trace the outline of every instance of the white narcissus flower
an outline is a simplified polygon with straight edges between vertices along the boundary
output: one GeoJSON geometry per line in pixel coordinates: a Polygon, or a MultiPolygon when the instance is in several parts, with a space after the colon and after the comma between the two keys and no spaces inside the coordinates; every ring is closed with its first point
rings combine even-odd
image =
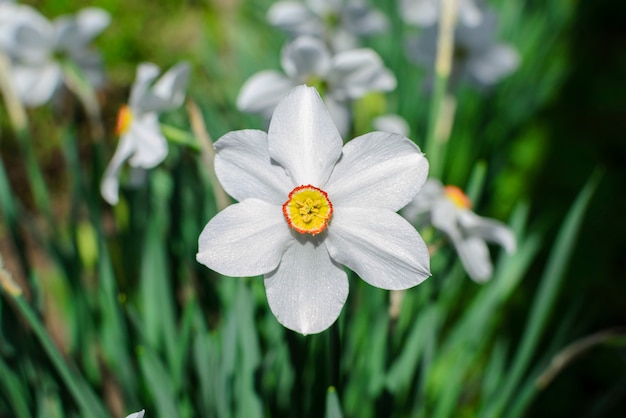
{"type": "MultiPolygon", "coordinates": [[[[399,4],[400,16],[407,24],[425,27],[434,25],[438,22],[441,9],[441,4],[443,0],[399,0],[399,4]]],[[[482,12],[475,0],[457,0],[457,20],[467,27],[475,27],[481,23],[483,16],[482,12]]]]}
{"type": "Polygon", "coordinates": [[[16,92],[21,101],[28,106],[38,106],[48,102],[63,81],[62,67],[58,56],[72,61],[86,76],[95,89],[104,85],[104,75],[101,55],[89,46],[93,39],[109,25],[110,19],[108,12],[98,8],[85,8],[75,15],[62,16],[51,22],[30,6],[5,3],[0,5],[0,47],[7,53],[12,63],[12,77],[16,92]]]}
{"type": "Polygon", "coordinates": [[[131,414],[126,417],[127,418],[143,418],[145,413],[145,410],[141,410],[141,411],[134,413],[131,414]]]}
{"type": "Polygon", "coordinates": [[[428,179],[417,197],[402,210],[402,215],[411,222],[421,225],[429,224],[446,235],[452,243],[468,275],[477,282],[484,282],[491,277],[493,269],[486,241],[496,243],[503,247],[507,253],[512,254],[516,248],[516,241],[513,232],[504,224],[498,221],[476,215],[471,209],[471,203],[468,197],[456,186],[443,186],[439,180],[433,179],[428,179]]]}
{"type": "MultiPolygon", "coordinates": [[[[484,11],[480,24],[472,27],[460,24],[456,26],[454,37],[453,65],[451,79],[453,84],[461,80],[465,80],[478,87],[484,89],[491,87],[516,70],[520,62],[520,57],[517,51],[511,46],[496,42],[497,26],[496,14],[491,11],[484,11]]],[[[419,64],[433,71],[437,50],[438,24],[424,30],[418,39],[409,40],[408,54],[419,64]]]]}
{"type": "Polygon", "coordinates": [[[298,85],[276,107],[267,133],[256,130],[243,130],[228,133],[215,143],[216,152],[215,171],[226,192],[239,202],[218,213],[206,226],[199,237],[198,261],[223,275],[239,277],[263,275],[268,303],[277,320],[288,328],[303,334],[318,333],[328,328],[338,317],[348,295],[348,279],[342,265],[347,266],[369,284],[384,289],[405,289],[419,284],[430,275],[428,251],[424,242],[413,226],[396,213],[418,193],[427,176],[428,164],[418,147],[405,137],[390,133],[374,132],[355,138],[342,147],[343,142],[316,89],[298,85]]]}
{"type": "Polygon", "coordinates": [[[241,111],[261,114],[269,119],[279,101],[294,87],[302,84],[321,85],[325,103],[342,135],[346,135],[349,129],[351,119],[348,101],[360,98],[370,92],[386,92],[396,88],[396,79],[392,72],[386,68],[380,56],[370,48],[363,48],[342,52],[332,55],[323,42],[316,38],[306,36],[302,36],[287,44],[282,50],[281,59],[284,74],[278,71],[268,70],[257,73],[247,80],[242,87],[237,98],[237,106],[241,111]]]}
{"type": "Polygon", "coordinates": [[[189,76],[190,66],[186,63],[179,63],[161,76],[158,81],[154,82],[160,73],[160,68],[151,62],[138,65],[136,79],[131,89],[129,103],[121,108],[118,117],[116,132],[120,137],[117,149],[104,174],[101,185],[101,192],[105,200],[110,204],[118,203],[119,173],[124,162],[128,160],[131,167],[146,169],[153,168],[165,159],[169,150],[166,139],[161,132],[158,117],[159,113],[172,110],[182,105],[189,76]]]}
{"type": "Polygon", "coordinates": [[[273,25],[283,30],[294,38],[303,35],[308,35],[327,40],[334,52],[356,48],[360,45],[357,39],[385,31],[388,26],[388,19],[383,13],[368,6],[364,0],[313,0],[297,1],[289,0],[275,2],[268,11],[268,21],[273,25]]]}

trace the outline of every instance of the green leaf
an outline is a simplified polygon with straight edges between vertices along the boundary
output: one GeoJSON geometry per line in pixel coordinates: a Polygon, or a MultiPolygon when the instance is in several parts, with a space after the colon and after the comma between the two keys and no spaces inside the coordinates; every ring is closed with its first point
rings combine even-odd
{"type": "Polygon", "coordinates": [[[522,378],[535,351],[554,305],[575,244],[577,235],[582,223],[586,209],[601,177],[601,171],[594,172],[570,209],[561,227],[550,255],[548,264],[542,276],[528,321],[515,358],[502,388],[495,398],[496,402],[488,407],[482,416],[497,417],[501,415],[522,378]]]}
{"type": "Polygon", "coordinates": [[[342,418],[343,416],[341,409],[341,407],[337,393],[336,389],[332,386],[327,389],[325,418],[342,418]]]}

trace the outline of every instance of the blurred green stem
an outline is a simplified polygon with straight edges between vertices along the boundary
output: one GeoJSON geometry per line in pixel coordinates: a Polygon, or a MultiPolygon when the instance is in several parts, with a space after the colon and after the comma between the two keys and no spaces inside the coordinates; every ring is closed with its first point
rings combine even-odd
{"type": "Polygon", "coordinates": [[[14,91],[10,75],[11,69],[8,57],[0,50],[0,90],[2,93],[10,120],[17,135],[21,132],[27,130],[27,118],[25,110],[22,104],[14,91]]]}
{"type": "Polygon", "coordinates": [[[104,127],[102,122],[100,106],[94,88],[81,70],[71,60],[65,60],[61,62],[65,78],[66,84],[70,90],[74,92],[83,106],[87,115],[93,139],[98,142],[102,142],[105,135],[104,127]]]}
{"type": "Polygon", "coordinates": [[[220,211],[230,205],[231,201],[219,182],[216,175],[214,166],[215,150],[212,140],[207,130],[200,110],[195,102],[188,100],[187,107],[193,132],[195,136],[199,139],[202,160],[207,171],[213,192],[217,209],[220,211]]]}
{"type": "Polygon", "coordinates": [[[449,135],[454,113],[455,103],[454,99],[446,94],[448,81],[451,71],[454,47],[454,32],[456,17],[456,0],[442,0],[440,17],[436,60],[435,65],[435,81],[433,94],[431,99],[429,119],[425,150],[430,166],[430,176],[441,178],[442,170],[444,149],[449,135]]]}
{"type": "Polygon", "coordinates": [[[14,131],[24,154],[28,176],[31,184],[33,196],[36,204],[40,211],[46,216],[48,221],[52,220],[50,208],[50,201],[41,170],[37,162],[34,150],[29,136],[27,119],[25,111],[22,104],[14,91],[10,75],[11,69],[7,56],[0,51],[0,86],[14,131]]]}
{"type": "Polygon", "coordinates": [[[97,418],[107,418],[108,416],[102,405],[91,390],[89,385],[82,378],[74,368],[71,368],[55,345],[47,331],[35,313],[31,308],[24,298],[21,290],[8,273],[0,263],[0,280],[4,293],[13,300],[19,312],[30,326],[46,352],[82,412],[81,415],[97,418]]]}
{"type": "Polygon", "coordinates": [[[161,123],[160,126],[162,132],[170,143],[187,147],[197,152],[201,150],[198,139],[193,135],[186,131],[173,126],[161,123]]]}

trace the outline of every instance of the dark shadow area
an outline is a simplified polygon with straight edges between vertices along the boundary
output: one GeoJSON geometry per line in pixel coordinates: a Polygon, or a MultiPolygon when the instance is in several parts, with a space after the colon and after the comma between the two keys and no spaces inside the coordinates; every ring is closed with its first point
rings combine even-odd
{"type": "MultiPolygon", "coordinates": [[[[541,203],[536,209],[550,212],[542,214],[557,220],[563,215],[595,168],[603,168],[604,175],[587,213],[553,317],[552,333],[558,331],[560,312],[566,312],[570,304],[579,304],[578,313],[572,329],[578,339],[601,330],[626,325],[626,166],[626,26],[624,22],[626,3],[614,0],[581,0],[571,30],[571,62],[573,67],[557,99],[541,117],[549,127],[551,140],[549,154],[534,191],[533,201],[541,203]]],[[[592,348],[570,366],[537,398],[527,416],[543,416],[612,417],[623,416],[626,406],[626,352],[623,343],[592,348]]]]}

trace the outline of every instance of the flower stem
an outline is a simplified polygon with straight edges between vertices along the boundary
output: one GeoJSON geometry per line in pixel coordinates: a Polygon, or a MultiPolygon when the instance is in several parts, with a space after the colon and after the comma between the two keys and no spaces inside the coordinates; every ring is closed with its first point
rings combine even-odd
{"type": "Polygon", "coordinates": [[[435,82],[434,91],[431,99],[429,121],[425,148],[430,167],[430,175],[441,179],[444,149],[450,132],[446,127],[451,125],[450,111],[445,111],[451,107],[445,103],[451,103],[446,97],[448,79],[451,73],[454,45],[454,32],[456,16],[456,0],[442,0],[440,17],[436,60],[435,67],[435,82]]]}
{"type": "Polygon", "coordinates": [[[21,132],[27,130],[27,118],[25,110],[16,93],[13,87],[10,75],[11,69],[8,57],[0,50],[0,87],[11,123],[17,136],[21,132]]]}
{"type": "Polygon", "coordinates": [[[338,389],[340,388],[340,364],[341,350],[339,330],[339,324],[337,323],[330,327],[329,334],[329,382],[328,386],[334,387],[338,389]]]}
{"type": "Polygon", "coordinates": [[[211,137],[206,128],[200,109],[194,101],[188,100],[187,104],[187,108],[189,115],[193,133],[198,139],[202,160],[206,169],[213,192],[217,209],[221,210],[230,205],[231,201],[219,182],[216,175],[214,167],[215,149],[211,137]]]}

